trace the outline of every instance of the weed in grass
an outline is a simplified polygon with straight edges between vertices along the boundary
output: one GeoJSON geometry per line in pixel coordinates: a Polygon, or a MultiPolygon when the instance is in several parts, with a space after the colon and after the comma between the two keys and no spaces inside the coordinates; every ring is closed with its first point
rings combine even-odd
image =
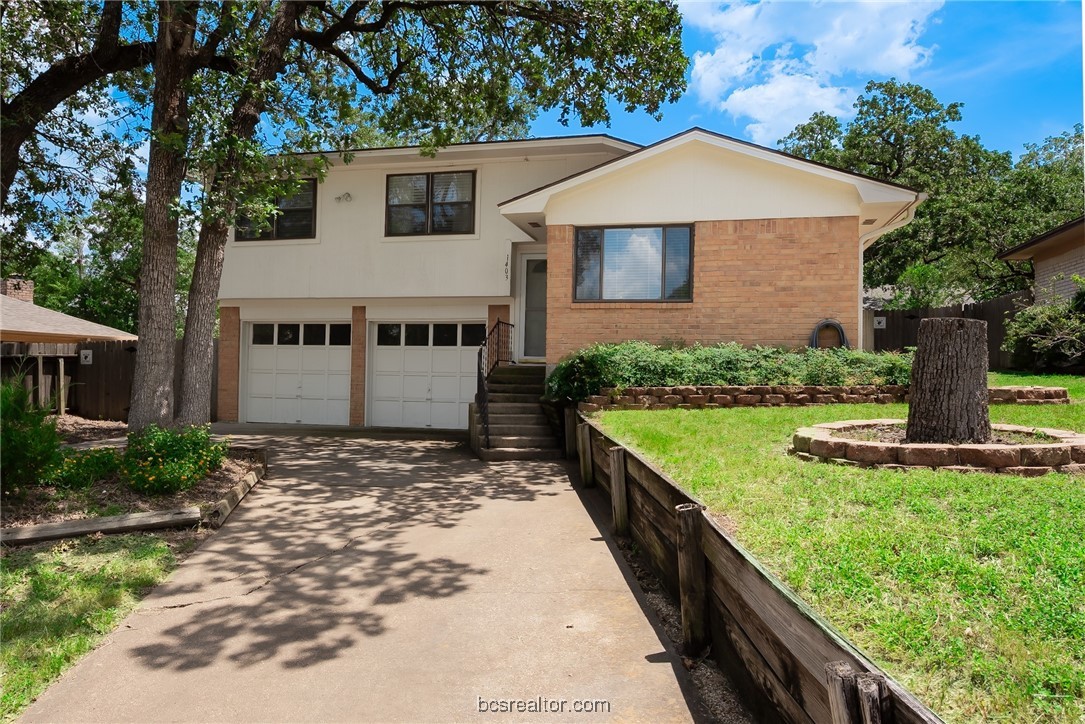
{"type": "Polygon", "coordinates": [[[128,535],[84,539],[6,552],[0,560],[0,627],[3,631],[4,645],[0,651],[0,674],[5,682],[0,700],[0,720],[12,720],[59,675],[106,636],[149,589],[165,578],[174,565],[174,557],[162,539],[146,535],[128,535]]]}
{"type": "MultiPolygon", "coordinates": [[[[721,410],[614,411],[599,417],[609,433],[646,455],[713,510],[734,519],[737,538],[795,590],[947,720],[1078,721],[1085,713],[1085,489],[1081,477],[1053,474],[1037,478],[931,471],[898,472],[806,464],[784,455],[790,437],[797,427],[828,421],[908,416],[906,405],[851,405],[802,408],[740,408],[721,410]]],[[[1085,403],[1062,406],[991,406],[991,421],[1085,431],[1085,403]]],[[[1016,378],[1012,384],[1058,384],[1034,378],[1016,378]]]]}

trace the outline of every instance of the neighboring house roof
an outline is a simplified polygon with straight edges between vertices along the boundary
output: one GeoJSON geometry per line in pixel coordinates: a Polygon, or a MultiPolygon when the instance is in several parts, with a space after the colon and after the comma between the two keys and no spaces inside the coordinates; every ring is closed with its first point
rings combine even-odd
{"type": "Polygon", "coordinates": [[[910,188],[839,169],[696,127],[650,145],[639,148],[619,157],[499,203],[502,213],[512,219],[538,223],[551,197],[694,142],[700,142],[745,156],[814,175],[832,181],[843,182],[854,186],[863,204],[898,204],[900,209],[880,224],[864,232],[864,247],[869,246],[877,237],[910,221],[919,202],[926,198],[925,194],[910,188]]]}
{"type": "Polygon", "coordinates": [[[1081,243],[1085,244],[1085,217],[1084,215],[1042,234],[1024,243],[1009,249],[997,255],[997,259],[1010,260],[1031,260],[1035,255],[1048,249],[1076,239],[1081,243]]]}
{"type": "Polygon", "coordinates": [[[137,336],[123,331],[5,296],[0,295],[0,341],[12,342],[74,343],[93,340],[136,340],[137,336]]]}

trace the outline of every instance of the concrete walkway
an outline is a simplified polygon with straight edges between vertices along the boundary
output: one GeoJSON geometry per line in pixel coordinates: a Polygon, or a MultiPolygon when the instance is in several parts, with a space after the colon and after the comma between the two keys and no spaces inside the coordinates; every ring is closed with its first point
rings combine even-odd
{"type": "Polygon", "coordinates": [[[687,721],[703,718],[687,704],[688,678],[675,653],[657,637],[612,550],[570,483],[571,468],[563,462],[480,463],[462,443],[439,440],[405,440],[329,431],[309,436],[233,436],[237,445],[269,445],[270,476],[254,489],[222,529],[185,562],[103,644],[69,672],[25,713],[24,721],[194,722],[539,720],[544,721],[687,721]],[[530,714],[540,703],[554,713],[530,714]],[[497,706],[507,713],[481,711],[497,706]]]}

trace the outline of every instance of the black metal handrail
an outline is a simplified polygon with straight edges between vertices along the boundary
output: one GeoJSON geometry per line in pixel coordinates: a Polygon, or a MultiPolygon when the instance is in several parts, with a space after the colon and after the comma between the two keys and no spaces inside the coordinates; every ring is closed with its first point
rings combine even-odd
{"type": "Polygon", "coordinates": [[[480,420],[485,447],[490,448],[488,406],[488,378],[494,368],[502,362],[512,362],[512,332],[514,325],[499,319],[489,331],[485,341],[479,346],[478,355],[476,405],[480,420]]]}

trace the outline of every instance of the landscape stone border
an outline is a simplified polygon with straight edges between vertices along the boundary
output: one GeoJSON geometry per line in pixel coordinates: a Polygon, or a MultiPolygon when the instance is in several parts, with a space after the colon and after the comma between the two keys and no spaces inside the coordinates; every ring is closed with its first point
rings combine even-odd
{"type": "MultiPolygon", "coordinates": [[[[743,407],[799,406],[822,404],[885,404],[909,401],[909,385],[815,386],[787,386],[696,386],[608,388],[578,404],[578,409],[582,414],[611,410],[701,409],[743,407]]],[[[1066,388],[1029,386],[989,387],[989,404],[1068,404],[1070,400],[1066,388]]]]}
{"type": "Polygon", "coordinates": [[[256,468],[248,472],[238,483],[234,485],[218,503],[207,512],[203,519],[205,523],[216,529],[222,526],[226,520],[241,501],[256,484],[266,476],[267,470],[267,448],[240,448],[231,448],[231,452],[243,452],[252,455],[256,463],[256,468]]]}
{"type": "Polygon", "coordinates": [[[1004,424],[991,424],[994,431],[1026,433],[1042,433],[1058,440],[1054,443],[990,444],[963,444],[959,445],[896,443],[854,440],[835,436],[837,432],[881,425],[900,425],[907,421],[899,419],[873,419],[822,423],[809,427],[800,428],[793,436],[789,453],[805,460],[857,467],[905,470],[914,469],[944,469],[965,472],[1000,473],[1032,477],[1054,472],[1085,474],[1085,434],[1063,430],[1004,424]]]}

